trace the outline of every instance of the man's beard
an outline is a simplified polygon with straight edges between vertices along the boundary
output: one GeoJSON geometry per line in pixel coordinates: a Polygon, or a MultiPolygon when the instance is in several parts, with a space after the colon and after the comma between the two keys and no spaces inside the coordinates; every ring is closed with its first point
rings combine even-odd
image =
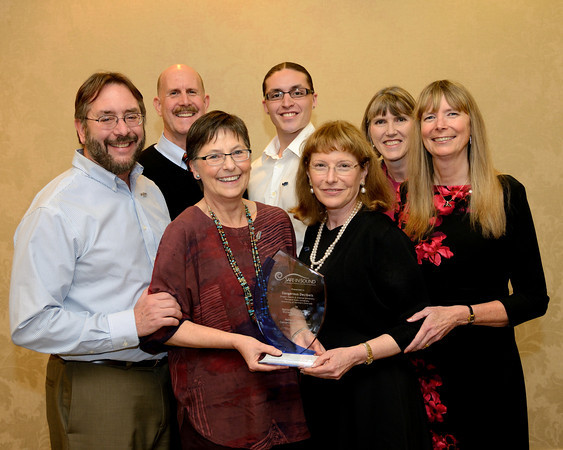
{"type": "Polygon", "coordinates": [[[143,137],[139,139],[138,136],[132,133],[126,136],[119,136],[116,140],[105,139],[102,144],[98,141],[92,138],[86,127],[85,136],[85,146],[95,162],[108,171],[116,175],[120,175],[130,172],[135,165],[144,147],[145,142],[144,131],[143,137]],[[130,160],[123,162],[117,162],[109,153],[107,148],[110,143],[115,145],[123,143],[129,143],[132,142],[137,142],[138,144],[136,149],[130,160]]]}

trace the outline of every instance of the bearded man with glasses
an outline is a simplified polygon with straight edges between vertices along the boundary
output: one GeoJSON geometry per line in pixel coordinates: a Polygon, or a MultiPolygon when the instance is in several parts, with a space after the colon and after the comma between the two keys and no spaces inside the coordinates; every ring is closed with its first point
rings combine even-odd
{"type": "MultiPolygon", "coordinates": [[[[277,133],[259,158],[253,162],[251,176],[248,188],[249,199],[282,208],[287,211],[297,205],[297,199],[295,191],[295,181],[303,144],[315,129],[310,121],[312,112],[317,103],[317,95],[314,91],[313,83],[310,73],[302,66],[292,62],[283,62],[272,67],[265,76],[262,86],[264,111],[269,115],[277,133]]],[[[298,254],[302,245],[306,226],[290,214],[296,237],[298,254]]]]}
{"type": "Polygon", "coordinates": [[[167,293],[149,295],[147,291],[160,238],[170,220],[164,198],[155,184],[141,174],[143,168],[136,162],[145,142],[144,118],[145,110],[142,95],[129,79],[118,72],[94,73],[78,90],[75,103],[75,126],[81,147],[75,152],[71,168],[48,184],[35,198],[19,225],[14,238],[15,247],[10,292],[10,318],[12,339],[15,344],[51,356],[47,365],[46,386],[47,417],[52,449],[146,448],[169,449],[176,440],[175,409],[166,353],[151,355],[139,349],[139,338],[166,326],[177,325],[181,316],[179,304],[167,293]]]}

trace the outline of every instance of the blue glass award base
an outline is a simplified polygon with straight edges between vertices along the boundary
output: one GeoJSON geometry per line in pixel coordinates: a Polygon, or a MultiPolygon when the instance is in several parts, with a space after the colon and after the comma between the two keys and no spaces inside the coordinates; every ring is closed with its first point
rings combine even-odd
{"type": "Polygon", "coordinates": [[[310,367],[316,358],[315,351],[311,349],[322,324],[324,318],[326,306],[326,295],[324,279],[323,275],[313,270],[295,258],[280,250],[273,258],[268,258],[263,265],[263,278],[256,286],[254,298],[255,313],[258,325],[267,342],[284,353],[279,357],[268,355],[259,362],[266,364],[284,365],[299,367],[310,367]]]}

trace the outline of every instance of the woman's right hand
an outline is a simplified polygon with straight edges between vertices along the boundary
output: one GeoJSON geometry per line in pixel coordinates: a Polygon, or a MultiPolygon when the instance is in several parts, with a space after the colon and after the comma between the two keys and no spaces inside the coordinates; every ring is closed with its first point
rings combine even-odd
{"type": "Polygon", "coordinates": [[[364,362],[366,358],[366,351],[364,346],[360,344],[352,347],[343,347],[329,350],[318,357],[312,367],[301,369],[301,373],[321,378],[338,380],[353,367],[364,362]]]}
{"type": "Polygon", "coordinates": [[[407,319],[408,322],[415,322],[424,318],[422,325],[410,344],[405,348],[404,352],[407,353],[422,350],[446,336],[451,330],[460,325],[467,324],[466,318],[469,312],[467,306],[459,305],[453,306],[430,306],[423,309],[407,319]]]}
{"type": "Polygon", "coordinates": [[[257,371],[266,372],[289,368],[286,366],[281,366],[266,364],[260,364],[259,361],[265,353],[274,356],[279,356],[282,354],[281,350],[269,345],[265,344],[250,336],[242,335],[235,335],[236,337],[233,346],[242,356],[245,360],[250,371],[253,372],[257,371]]]}

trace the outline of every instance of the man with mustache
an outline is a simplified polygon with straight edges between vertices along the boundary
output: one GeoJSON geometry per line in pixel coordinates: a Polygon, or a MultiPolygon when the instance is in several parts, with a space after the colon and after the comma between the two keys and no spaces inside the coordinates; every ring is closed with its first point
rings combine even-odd
{"type": "Polygon", "coordinates": [[[160,238],[170,220],[163,196],[154,183],[141,175],[142,168],[136,161],[144,145],[145,135],[144,124],[145,108],[141,94],[128,78],[117,72],[94,73],[78,90],[75,103],[75,127],[82,148],[75,152],[71,168],[50,182],[35,198],[19,225],[14,238],[15,247],[10,292],[10,318],[13,343],[39,352],[51,354],[47,367],[46,382],[47,415],[52,449],[144,448],[168,449],[174,441],[175,408],[170,383],[166,354],[150,355],[139,349],[139,338],[168,325],[177,325],[182,314],[173,296],[162,293],[149,295],[147,291],[160,238]]]}
{"type": "Polygon", "coordinates": [[[144,167],[144,175],[156,183],[164,195],[172,220],[176,218],[186,207],[194,205],[202,198],[202,192],[186,164],[184,160],[184,155],[186,151],[186,138],[188,131],[195,120],[206,113],[209,103],[209,95],[206,95],[201,76],[192,68],[182,64],[175,64],[162,72],[158,79],[157,86],[157,95],[154,99],[153,104],[158,114],[163,119],[163,133],[159,141],[142,152],[139,161],[144,167]]]}

